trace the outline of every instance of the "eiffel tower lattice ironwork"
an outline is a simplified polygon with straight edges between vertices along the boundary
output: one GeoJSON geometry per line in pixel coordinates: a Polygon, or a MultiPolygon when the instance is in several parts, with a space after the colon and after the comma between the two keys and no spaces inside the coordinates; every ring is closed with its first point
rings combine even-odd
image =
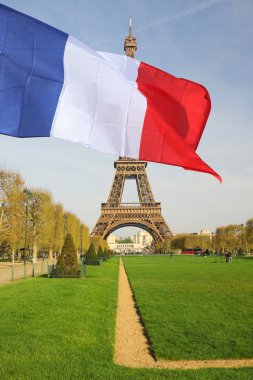
{"type": "MultiPolygon", "coordinates": [[[[101,214],[91,234],[100,236],[106,239],[111,233],[119,228],[129,226],[133,226],[141,228],[145,230],[151,234],[155,243],[163,242],[165,238],[173,236],[161,213],[161,207],[160,203],[155,202],[148,179],[146,172],[147,162],[124,157],[120,157],[114,164],[116,171],[112,186],[107,202],[102,204],[101,210],[101,214]],[[122,203],[122,198],[125,180],[131,178],[136,180],[137,190],[138,191],[139,203],[122,203]]],[[[125,38],[124,49],[127,56],[134,58],[137,47],[136,39],[132,33],[132,19],[130,16],[129,35],[125,38]]]]}
{"type": "Polygon", "coordinates": [[[122,227],[132,226],[142,228],[151,234],[155,243],[163,242],[165,238],[173,236],[161,213],[161,207],[160,203],[155,202],[148,179],[146,172],[147,162],[121,157],[113,164],[116,169],[111,190],[107,202],[102,204],[101,210],[101,214],[91,234],[101,236],[105,239],[114,231],[122,227]],[[135,179],[139,198],[139,203],[121,203],[125,181],[127,179],[135,179]]]}

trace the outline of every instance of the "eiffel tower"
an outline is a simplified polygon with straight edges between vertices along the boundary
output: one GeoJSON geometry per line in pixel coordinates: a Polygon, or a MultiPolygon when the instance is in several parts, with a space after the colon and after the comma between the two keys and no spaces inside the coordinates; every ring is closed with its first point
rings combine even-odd
{"type": "MultiPolygon", "coordinates": [[[[148,179],[146,172],[147,162],[124,157],[120,157],[114,164],[116,170],[112,186],[107,202],[101,204],[101,214],[91,234],[93,236],[100,236],[106,239],[111,233],[119,228],[129,226],[138,227],[147,231],[153,238],[155,243],[163,242],[165,238],[173,236],[168,226],[161,213],[161,204],[155,202],[148,179]],[[135,179],[139,199],[139,203],[122,203],[122,198],[125,181],[129,179],[135,179]]],[[[137,47],[136,39],[132,33],[131,16],[130,18],[129,34],[125,40],[124,49],[127,56],[134,58],[137,47]]]]}

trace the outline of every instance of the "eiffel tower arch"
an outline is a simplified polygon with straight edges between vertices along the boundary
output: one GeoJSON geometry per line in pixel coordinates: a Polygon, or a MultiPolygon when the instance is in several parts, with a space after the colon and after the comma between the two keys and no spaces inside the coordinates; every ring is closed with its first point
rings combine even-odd
{"type": "Polygon", "coordinates": [[[138,227],[147,231],[153,238],[155,243],[163,242],[165,238],[173,236],[168,226],[161,213],[161,204],[155,201],[151,189],[146,172],[147,162],[138,160],[130,159],[125,157],[121,157],[114,163],[115,171],[115,175],[109,196],[107,202],[101,204],[101,214],[91,234],[92,236],[99,235],[105,239],[114,231],[120,228],[129,226],[138,227]],[[129,179],[134,179],[136,183],[139,201],[138,203],[122,203],[122,198],[125,181],[129,179]]]}
{"type": "MultiPolygon", "coordinates": [[[[91,234],[92,235],[99,235],[105,239],[114,231],[122,227],[134,226],[146,230],[153,238],[155,243],[163,242],[165,238],[173,236],[161,213],[161,207],[160,203],[155,202],[148,179],[146,172],[147,162],[124,157],[120,157],[114,164],[116,170],[111,190],[107,202],[101,204],[101,214],[91,234]],[[139,203],[122,203],[122,197],[125,180],[134,178],[136,181],[139,203]]],[[[129,35],[125,38],[124,49],[127,56],[134,58],[137,47],[136,39],[132,33],[132,19],[130,16],[129,35]]]]}

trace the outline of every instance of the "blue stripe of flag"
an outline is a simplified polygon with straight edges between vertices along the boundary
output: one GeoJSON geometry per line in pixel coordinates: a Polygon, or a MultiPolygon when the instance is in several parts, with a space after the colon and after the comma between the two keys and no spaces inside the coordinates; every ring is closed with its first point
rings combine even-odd
{"type": "Polygon", "coordinates": [[[21,137],[30,137],[49,136],[54,116],[64,81],[64,72],[63,61],[64,51],[68,35],[48,25],[0,4],[0,133],[12,136],[21,137]]]}

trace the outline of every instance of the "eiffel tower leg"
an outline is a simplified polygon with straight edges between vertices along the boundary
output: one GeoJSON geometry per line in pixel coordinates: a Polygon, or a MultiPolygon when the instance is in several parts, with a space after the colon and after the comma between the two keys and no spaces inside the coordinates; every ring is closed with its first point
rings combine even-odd
{"type": "Polygon", "coordinates": [[[136,178],[137,189],[140,202],[141,203],[153,203],[155,202],[154,199],[149,182],[146,173],[141,173],[143,174],[138,174],[136,178]]]}
{"type": "Polygon", "coordinates": [[[121,201],[123,192],[124,186],[125,177],[124,174],[118,174],[116,170],[112,186],[107,202],[109,204],[112,206],[114,205],[118,205],[121,201]]]}

